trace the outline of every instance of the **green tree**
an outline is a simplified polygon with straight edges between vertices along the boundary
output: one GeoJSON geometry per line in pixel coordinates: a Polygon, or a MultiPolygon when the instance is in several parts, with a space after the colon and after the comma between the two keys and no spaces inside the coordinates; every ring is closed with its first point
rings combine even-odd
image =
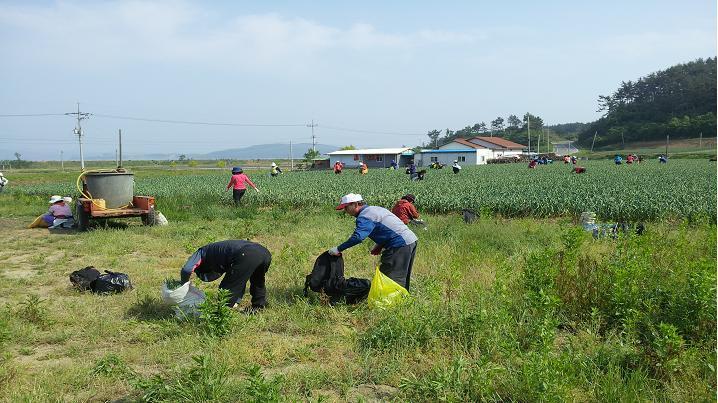
{"type": "Polygon", "coordinates": [[[182,154],[178,156],[178,160],[181,162],[182,162],[186,160],[186,155],[184,154],[182,154]]]}
{"type": "Polygon", "coordinates": [[[520,119],[515,115],[511,114],[507,119],[507,122],[509,131],[517,131],[522,123],[520,119]]]}
{"type": "Polygon", "coordinates": [[[188,162],[188,166],[191,167],[196,167],[198,166],[198,162],[195,160],[191,160],[188,162]]]}
{"type": "Polygon", "coordinates": [[[435,129],[428,132],[427,135],[430,139],[431,143],[430,145],[434,147],[438,147],[438,139],[441,135],[441,131],[435,129]]]}
{"type": "Polygon", "coordinates": [[[491,130],[495,132],[500,132],[504,130],[504,119],[501,117],[497,117],[495,120],[491,121],[491,130]]]}
{"type": "Polygon", "coordinates": [[[357,148],[353,145],[350,145],[342,147],[341,146],[340,150],[354,150],[357,148]]]}
{"type": "Polygon", "coordinates": [[[319,152],[310,148],[304,155],[304,160],[306,161],[310,161],[319,156],[320,154],[319,152]]]}

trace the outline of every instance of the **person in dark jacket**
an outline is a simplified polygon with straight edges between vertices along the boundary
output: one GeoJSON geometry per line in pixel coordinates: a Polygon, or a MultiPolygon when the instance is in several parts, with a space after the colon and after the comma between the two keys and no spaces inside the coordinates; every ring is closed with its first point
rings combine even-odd
{"type": "Polygon", "coordinates": [[[367,236],[378,245],[370,252],[375,255],[381,254],[380,271],[403,287],[408,291],[409,287],[411,272],[416,252],[418,238],[398,217],[388,210],[382,207],[365,205],[361,195],[351,193],[342,197],[336,210],[341,210],[350,215],[356,217],[356,226],[352,235],[343,243],[328,250],[329,255],[338,256],[343,251],[362,242],[367,236]]]}
{"type": "Polygon", "coordinates": [[[181,270],[181,280],[183,284],[190,280],[193,272],[201,281],[210,282],[224,276],[218,288],[229,290],[232,295],[226,305],[233,307],[243,297],[248,280],[250,284],[252,310],[263,309],[267,304],[266,296],[265,277],[271,263],[271,254],[264,246],[250,241],[240,240],[227,240],[208,244],[198,249],[187,261],[181,270]]]}

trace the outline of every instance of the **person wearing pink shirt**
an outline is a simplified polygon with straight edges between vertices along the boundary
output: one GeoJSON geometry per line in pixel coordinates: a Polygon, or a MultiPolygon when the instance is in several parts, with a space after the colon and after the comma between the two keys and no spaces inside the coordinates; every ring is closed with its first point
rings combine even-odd
{"type": "Polygon", "coordinates": [[[233,189],[233,198],[235,206],[238,206],[247,188],[245,183],[251,186],[258,194],[259,190],[256,186],[243,171],[241,167],[232,167],[232,176],[225,190],[233,189]]]}
{"type": "Polygon", "coordinates": [[[71,198],[64,198],[58,195],[53,195],[49,201],[50,207],[47,214],[43,215],[43,219],[47,224],[51,228],[60,226],[68,228],[72,226],[73,222],[73,215],[68,202],[71,198]]]}

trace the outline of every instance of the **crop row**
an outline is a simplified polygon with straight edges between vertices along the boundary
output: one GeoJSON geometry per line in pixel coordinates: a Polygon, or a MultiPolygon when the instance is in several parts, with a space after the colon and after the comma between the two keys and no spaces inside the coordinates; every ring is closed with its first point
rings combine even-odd
{"type": "MultiPolygon", "coordinates": [[[[422,211],[442,213],[472,209],[508,216],[530,216],[543,217],[577,215],[584,211],[595,211],[601,219],[622,220],[651,220],[669,218],[691,218],[702,217],[715,220],[716,214],[716,164],[707,161],[691,160],[675,160],[663,166],[652,161],[638,165],[615,165],[605,161],[586,161],[587,173],[578,175],[571,173],[571,165],[554,164],[530,170],[521,164],[466,167],[456,176],[448,169],[429,171],[424,181],[411,181],[404,172],[372,168],[367,175],[360,175],[354,170],[347,170],[339,176],[329,171],[291,172],[272,178],[264,173],[249,174],[260,189],[261,193],[248,192],[242,203],[264,206],[275,205],[300,206],[328,206],[336,204],[340,196],[350,192],[362,194],[369,203],[389,207],[405,193],[416,194],[418,208],[422,211]]],[[[229,203],[232,195],[224,191],[230,174],[215,172],[195,175],[142,178],[141,173],[136,176],[136,193],[156,196],[159,207],[164,203],[179,204],[194,200],[210,203],[229,203]]],[[[20,186],[12,191],[33,195],[66,194],[76,193],[71,183],[20,186]]]]}

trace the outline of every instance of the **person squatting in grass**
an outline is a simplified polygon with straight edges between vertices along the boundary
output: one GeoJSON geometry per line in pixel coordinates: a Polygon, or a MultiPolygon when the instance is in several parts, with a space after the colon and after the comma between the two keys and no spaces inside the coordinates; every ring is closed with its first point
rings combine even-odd
{"type": "Polygon", "coordinates": [[[69,228],[74,224],[72,211],[69,204],[73,201],[70,197],[62,197],[58,195],[52,195],[49,201],[50,207],[48,211],[42,218],[44,220],[48,227],[52,228],[57,227],[62,227],[69,228]]]}
{"type": "Polygon", "coordinates": [[[250,290],[252,310],[259,310],[265,308],[267,304],[266,296],[265,277],[271,263],[271,254],[264,246],[250,241],[240,240],[227,240],[204,245],[192,254],[182,268],[180,275],[182,284],[188,282],[193,272],[201,281],[208,282],[214,281],[225,274],[218,287],[231,292],[231,296],[227,303],[228,307],[233,307],[243,297],[248,280],[250,284],[250,290]]]}
{"type": "Polygon", "coordinates": [[[271,168],[270,175],[273,177],[275,177],[283,173],[281,169],[276,163],[272,162],[271,164],[271,168]]]}
{"type": "Polygon", "coordinates": [[[341,252],[360,243],[368,237],[377,244],[371,252],[374,256],[381,253],[381,258],[379,270],[384,274],[409,291],[411,272],[416,252],[418,238],[398,217],[388,210],[382,207],[366,205],[361,195],[351,193],[342,197],[336,210],[341,210],[350,215],[356,217],[356,226],[354,231],[347,241],[336,247],[329,249],[328,253],[334,256],[340,256],[341,252]]]}
{"type": "Polygon", "coordinates": [[[233,198],[235,206],[238,206],[243,196],[246,191],[246,187],[245,182],[251,186],[258,194],[259,190],[256,186],[243,171],[241,167],[232,167],[232,176],[226,188],[228,191],[232,186],[233,190],[233,198]]]}

